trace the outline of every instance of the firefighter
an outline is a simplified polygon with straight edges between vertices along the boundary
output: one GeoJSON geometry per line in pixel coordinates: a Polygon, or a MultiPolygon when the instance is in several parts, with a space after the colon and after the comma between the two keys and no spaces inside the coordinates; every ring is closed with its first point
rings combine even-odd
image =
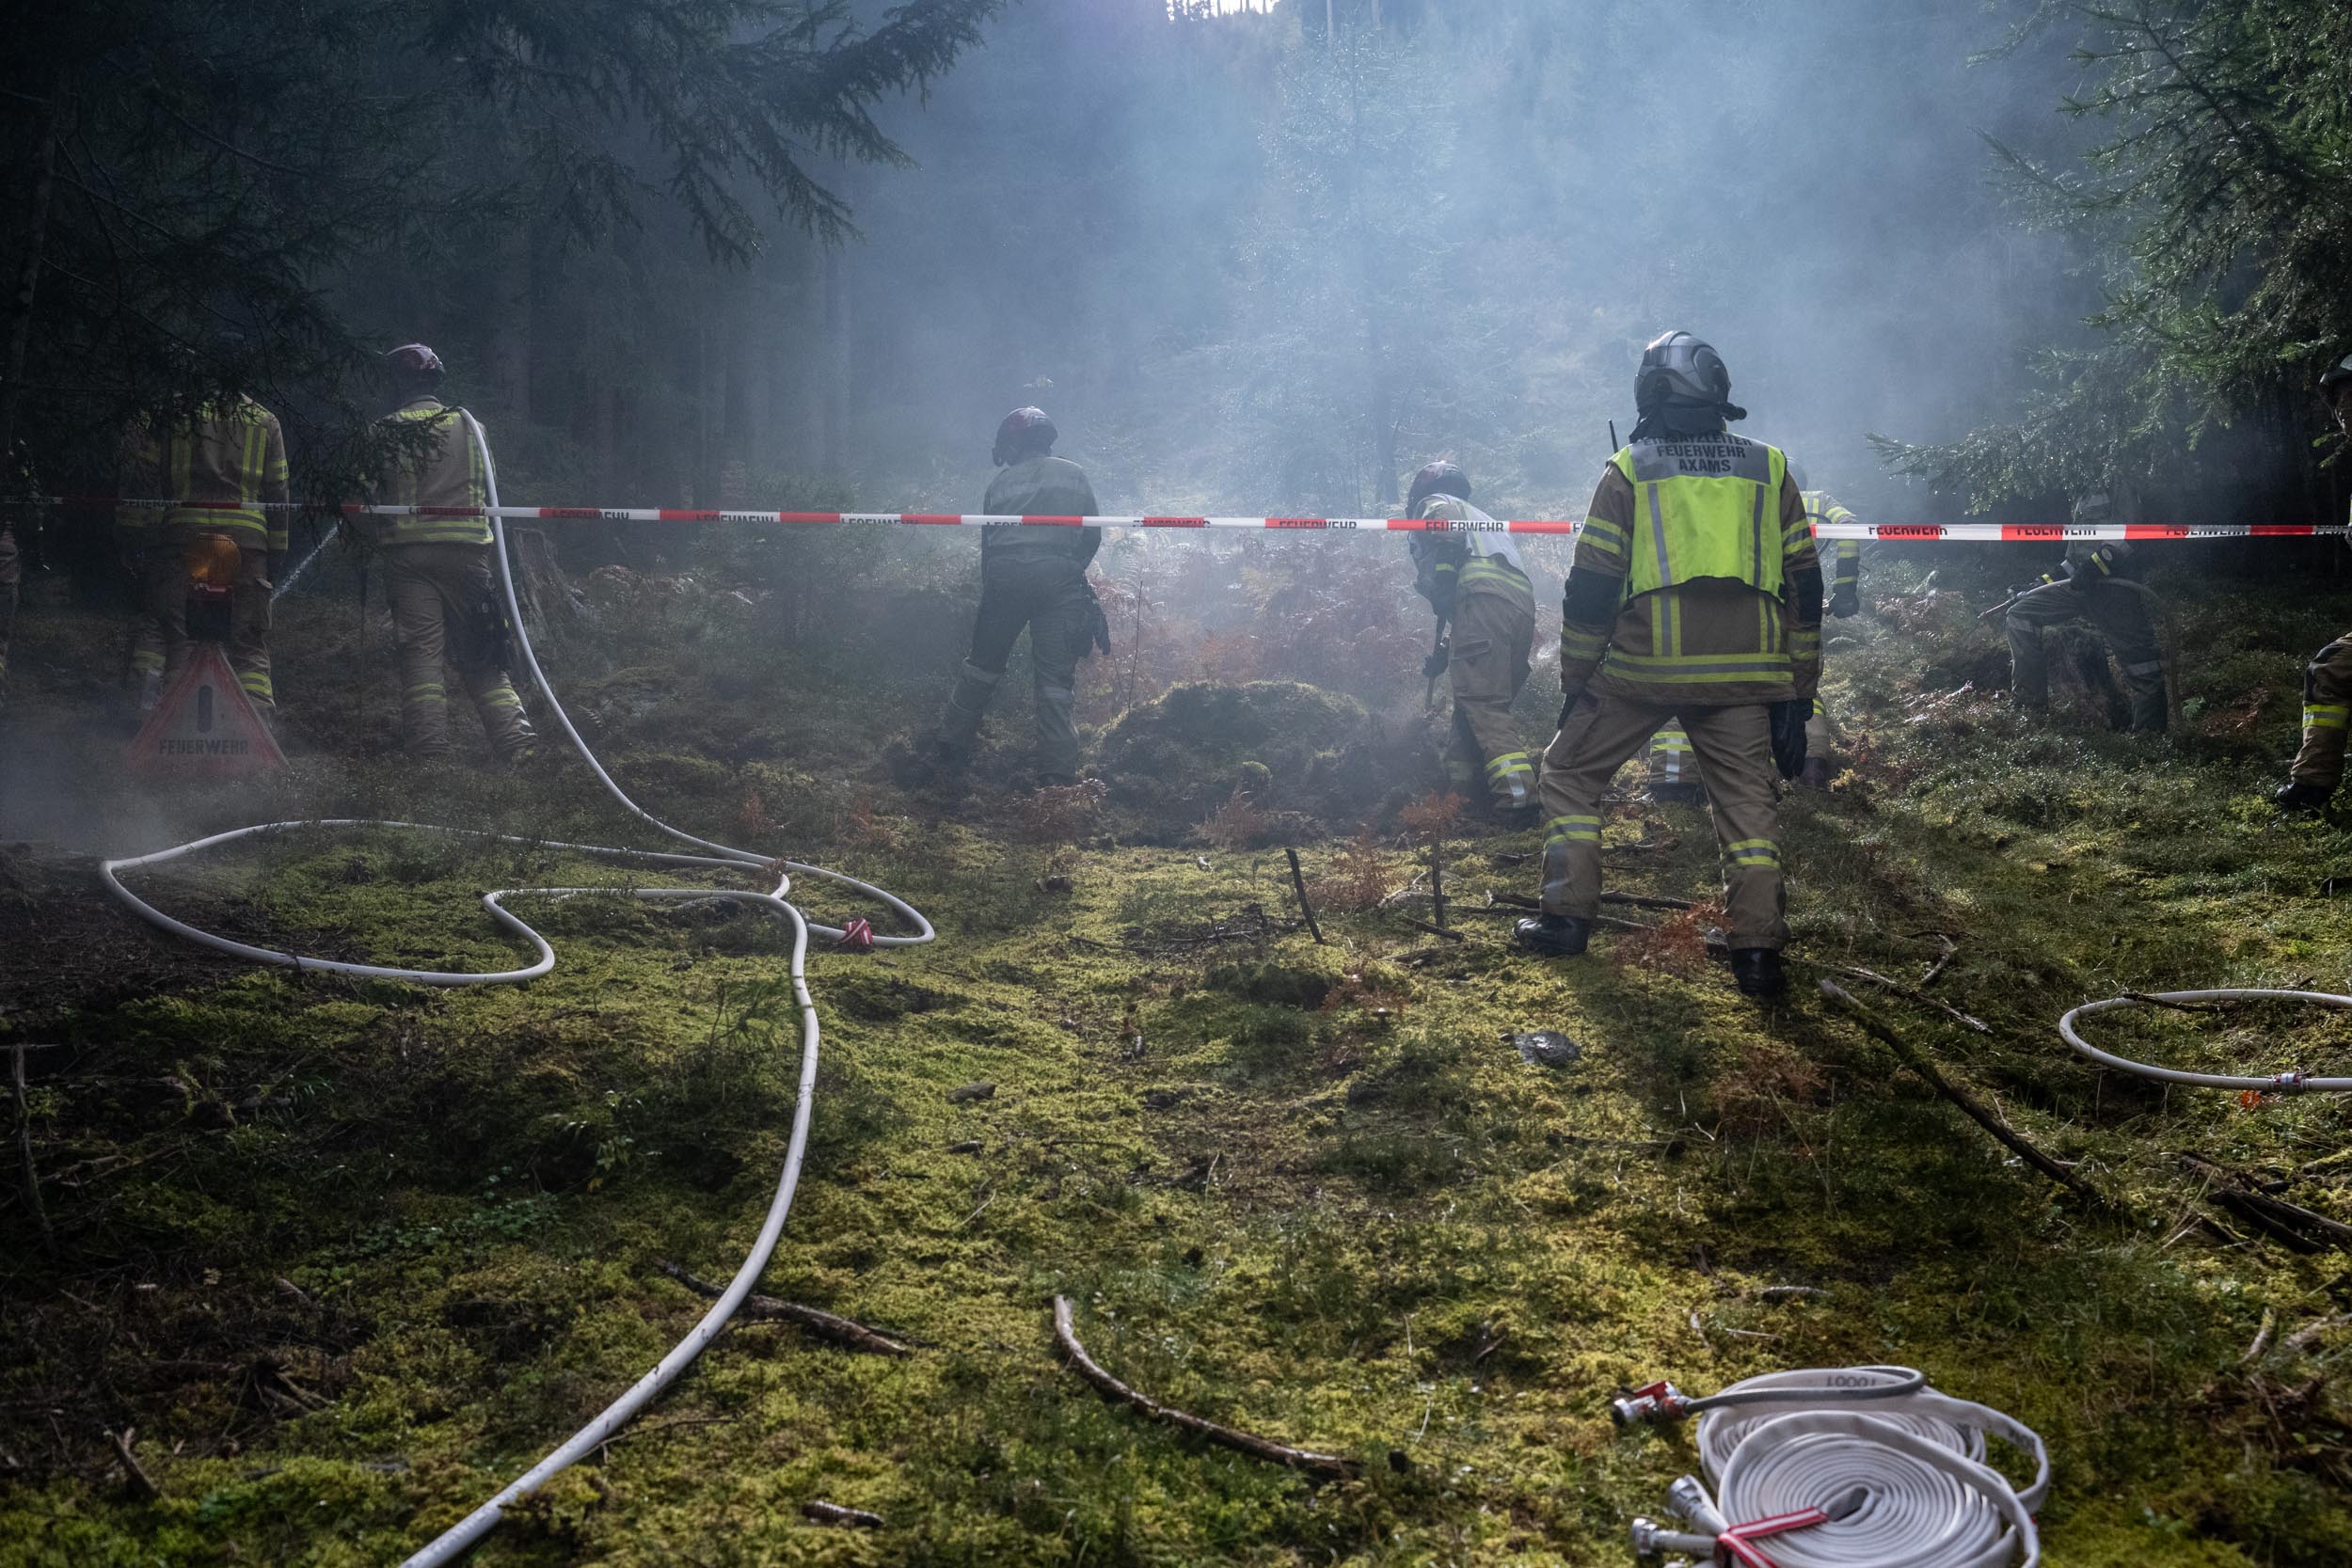
{"type": "Polygon", "coordinates": [[[430,346],[410,342],[383,356],[402,404],[383,421],[393,451],[380,499],[387,503],[437,509],[433,515],[390,515],[375,520],[401,662],[403,745],[412,757],[441,761],[453,755],[448,716],[448,676],[454,674],[478,715],[492,752],[501,762],[517,762],[534,752],[536,737],[506,668],[510,627],[493,576],[485,473],[486,443],[469,411],[445,404],[437,395],[446,369],[430,346]]]}
{"type": "Polygon", "coordinates": [[[233,542],[239,553],[225,652],[246,695],[265,715],[275,708],[269,643],[272,588],[287,551],[290,488],[286,451],[279,420],[247,395],[209,403],[157,428],[145,422],[126,431],[119,450],[117,537],[125,562],[140,582],[144,614],[134,642],[133,670],[139,678],[139,707],[153,707],[163,687],[183,667],[190,646],[186,626],[187,562],[196,534],[219,533],[233,542]]]}
{"type": "MultiPolygon", "coordinates": [[[[1704,787],[1687,737],[1678,723],[1670,723],[1656,736],[1650,752],[1648,791],[1653,800],[1665,802],[1694,802],[1704,799],[1704,787]]],[[[1823,702],[1817,693],[1806,727],[1807,755],[1798,783],[1810,789],[1825,789],[1829,784],[1834,733],[1823,702]]],[[[1827,616],[1842,619],[1858,613],[1860,540],[1842,538],[1835,541],[1835,574],[1826,609],[1827,616]]],[[[1803,467],[1791,459],[1788,470],[1804,501],[1809,526],[1815,531],[1819,551],[1819,530],[1823,524],[1852,525],[1859,519],[1826,491],[1808,488],[1803,467]]]]}
{"type": "MultiPolygon", "coordinates": [[[[908,781],[961,773],[973,757],[982,719],[1022,630],[1027,628],[1033,674],[1039,784],[1054,786],[1077,783],[1079,742],[1073,721],[1077,664],[1097,646],[1109,652],[1108,626],[1086,573],[1102,542],[1100,528],[1005,525],[985,529],[982,544],[982,594],[970,647],[939,724],[927,766],[918,766],[908,781]]],[[[1001,421],[992,453],[998,472],[988,487],[982,506],[992,515],[1082,517],[1100,514],[1088,476],[1077,464],[1050,454],[1058,431],[1044,411],[1029,405],[1013,410],[1001,421]]]]}
{"type": "MultiPolygon", "coordinates": [[[[2058,570],[2012,590],[2004,624],[2012,657],[2012,698],[2028,714],[2047,713],[2048,673],[2042,629],[2085,618],[2106,635],[2122,673],[2129,706],[2109,716],[2115,727],[2161,734],[2167,727],[2168,705],[2162,653],[2151,612],[2152,594],[2131,579],[2133,547],[2123,540],[2085,538],[2070,546],[2058,570]]],[[[2098,526],[2114,522],[2117,512],[2109,494],[2086,494],[2075,500],[2072,515],[2076,525],[2098,526]]],[[[2093,684],[2113,692],[2104,654],[2085,672],[2093,684]]]]}
{"type": "Polygon", "coordinates": [[[1564,596],[1562,727],[1543,755],[1539,784],[1546,822],[1541,915],[1517,924],[1519,945],[1548,957],[1583,953],[1598,909],[1602,793],[1618,768],[1668,722],[1678,721],[1705,774],[1724,863],[1732,968],[1742,993],[1773,997],[1787,990],[1780,953],[1788,939],[1773,773],[1792,778],[1804,766],[1804,726],[1819,676],[1822,580],[1802,498],[1780,450],[1727,432],[1747,411],[1729,402],[1730,374],[1717,352],[1689,332],[1665,333],[1647,346],[1635,380],[1639,420],[1628,446],[1610,461],[1590,505],[1564,596]]]}
{"type": "MultiPolygon", "coordinates": [[[[2292,764],[2290,780],[2273,797],[2281,810],[2314,811],[2324,808],[2335,793],[2344,770],[2348,724],[2352,724],[2352,632],[2327,644],[2313,657],[2306,672],[2301,746],[2292,764]]],[[[2347,354],[2323,374],[2320,390],[2340,428],[2352,436],[2352,354],[2347,354]]]]}
{"type": "Polygon", "coordinates": [[[1471,486],[1461,467],[1440,459],[1422,467],[1410,483],[1406,515],[1417,520],[1443,519],[1460,527],[1445,531],[1414,533],[1408,546],[1416,570],[1415,590],[1431,604],[1438,621],[1438,643],[1422,668],[1426,679],[1449,676],[1453,705],[1452,738],[1444,760],[1449,780],[1458,793],[1483,796],[1498,820],[1512,828],[1534,827],[1537,817],[1534,766],[1513,723],[1510,707],[1530,675],[1535,613],[1531,583],[1507,533],[1470,501],[1471,486]]]}

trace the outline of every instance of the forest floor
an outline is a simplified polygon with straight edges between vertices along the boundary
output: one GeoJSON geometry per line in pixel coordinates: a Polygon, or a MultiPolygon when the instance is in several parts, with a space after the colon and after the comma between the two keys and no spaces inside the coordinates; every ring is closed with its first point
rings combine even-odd
{"type": "MultiPolygon", "coordinates": [[[[673,822],[844,869],[908,897],[939,926],[936,945],[811,960],[824,1036],[807,1177],[762,1290],[894,1334],[911,1355],[858,1354],[773,1321],[740,1322],[637,1424],[509,1516],[471,1561],[519,1564],[1612,1564],[1692,1457],[1689,1433],[1613,1430],[1607,1399],[1659,1375],[1696,1392],[1775,1368],[1899,1362],[2037,1428],[2057,1466],[2042,1528],[2058,1567],[2338,1565],[2352,1533],[2352,1274],[2344,1252],[2286,1247],[2212,1201],[2215,1171],[2352,1222],[2352,1121],[2342,1100],[2167,1092],[2074,1058],[2053,1029],[2067,1006],[2128,988],[2345,983],[2352,821],[2277,819],[2264,798],[2292,745],[2301,658],[2338,630],[2329,603],[2215,591],[2179,611],[2188,702],[2170,739],[2110,736],[2070,702],[2034,725],[1997,701],[2006,657],[1963,600],[1887,562],[1831,652],[1846,771],[1785,814],[1799,992],[1778,1009],[1745,1003],[1706,952],[1703,913],[1619,910],[1652,925],[1566,963],[1514,956],[1503,917],[1461,907],[1457,943],[1367,905],[1417,875],[1419,847],[1373,833],[1300,838],[1327,943],[1299,929],[1279,847],[1182,843],[1190,820],[1140,832],[1090,795],[1042,803],[1006,792],[993,761],[965,801],[905,796],[879,780],[875,719],[931,701],[826,661],[710,643],[566,680],[565,691],[624,784],[673,822]],[[1848,976],[1872,1015],[2115,1204],[2087,1207],[1994,1145],[1811,986],[1825,965],[1861,966],[1984,1021],[1990,1031],[1848,976]],[[1359,1479],[1323,1483],[1202,1444],[1102,1401],[1063,1364],[1050,1328],[1060,1293],[1090,1354],[1132,1386],[1192,1413],[1362,1462],[1359,1479]],[[1525,1063],[1507,1037],[1543,1028],[1582,1048],[1565,1067],[1525,1063]],[[810,1522],[813,1498],[874,1512],[879,1529],[810,1522]]],[[[723,1279],[755,1233],[783,1155],[800,1059],[780,927],[762,915],[594,897],[516,906],[557,945],[557,970],[531,987],[451,992],[215,963],[112,909],[86,855],[279,816],[387,816],[596,842],[645,842],[568,758],[510,773],[403,767],[357,705],[349,617],[297,601],[279,630],[296,767],[283,782],[145,801],[110,763],[121,736],[83,721],[105,704],[115,627],[73,612],[26,612],[1,749],[18,770],[7,830],[56,842],[0,847],[0,1048],[25,1043],[24,1146],[53,1241],[45,1243],[12,1147],[0,1194],[0,1563],[53,1568],[395,1562],[505,1483],[638,1376],[705,1307],[663,1265],[723,1279]]],[[[358,832],[288,836],[141,877],[149,896],[199,923],[374,961],[490,967],[516,958],[476,902],[485,888],[632,875],[548,849],[358,832]]],[[[2254,1008],[2115,1019],[2101,1037],[2169,1060],[2346,1071],[2352,1018],[2254,1008]]],[[[1624,801],[1607,825],[1612,884],[1661,898],[1707,899],[1717,865],[1705,809],[1624,801]]],[[[1534,889],[1533,833],[1450,839],[1446,882],[1463,907],[1534,889]]],[[[868,913],[818,886],[813,914],[868,913]]]]}

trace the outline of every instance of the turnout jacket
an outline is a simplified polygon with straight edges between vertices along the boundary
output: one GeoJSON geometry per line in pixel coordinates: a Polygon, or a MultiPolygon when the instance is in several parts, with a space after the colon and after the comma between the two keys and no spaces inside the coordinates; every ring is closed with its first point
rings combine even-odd
{"type": "MultiPolygon", "coordinates": [[[[1073,462],[1046,455],[1011,465],[998,471],[988,487],[982,510],[992,515],[1089,516],[1101,511],[1085,471],[1073,462]]],[[[1100,549],[1102,529],[1004,525],[983,530],[982,562],[1066,558],[1083,569],[1100,549]]]]}
{"type": "Polygon", "coordinates": [[[386,503],[457,510],[453,515],[392,516],[377,519],[379,540],[387,545],[438,544],[489,545],[492,538],[487,514],[487,490],[482,453],[472,435],[470,416],[428,394],[414,398],[383,422],[397,430],[422,426],[431,433],[429,443],[414,456],[404,451],[395,456],[381,497],[386,503]]]}
{"type": "Polygon", "coordinates": [[[1665,706],[1722,706],[1812,698],[1819,683],[1823,584],[1805,504],[1778,449],[1728,433],[1640,440],[1620,451],[1605,470],[1589,507],[1564,596],[1562,686],[1572,696],[1590,690],[1665,706]]]}
{"type": "MultiPolygon", "coordinates": [[[[1457,593],[1483,587],[1527,590],[1530,583],[1508,534],[1465,531],[1414,533],[1407,546],[1416,570],[1415,591],[1430,603],[1440,621],[1453,618],[1457,593]]],[[[1444,518],[1460,522],[1490,523],[1494,520],[1469,502],[1447,494],[1425,497],[1418,515],[1422,519],[1444,518]]]]}
{"type": "Polygon", "coordinates": [[[287,547],[289,515],[283,509],[264,511],[260,503],[289,500],[289,471],[282,430],[276,415],[242,395],[232,404],[209,404],[166,434],[142,424],[126,431],[119,449],[119,487],[122,496],[134,500],[153,499],[181,503],[165,507],[119,506],[116,526],[129,534],[163,529],[215,529],[228,533],[244,546],[282,553],[287,547]]]}

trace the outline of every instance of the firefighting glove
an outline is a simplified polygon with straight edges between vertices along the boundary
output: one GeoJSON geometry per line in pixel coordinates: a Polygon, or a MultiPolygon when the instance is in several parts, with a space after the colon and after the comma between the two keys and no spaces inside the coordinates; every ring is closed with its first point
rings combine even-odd
{"type": "Polygon", "coordinates": [[[1802,773],[1806,758],[1807,748],[1806,726],[1814,705],[1810,699],[1792,699],[1770,705],[1771,738],[1775,769],[1783,779],[1794,779],[1802,773]]]}
{"type": "Polygon", "coordinates": [[[1857,614],[1859,608],[1857,585],[1851,582],[1840,582],[1836,588],[1828,608],[1828,613],[1833,617],[1841,619],[1857,614]]]}
{"type": "Polygon", "coordinates": [[[1435,681],[1444,674],[1450,666],[1451,653],[1450,643],[1441,642],[1424,657],[1422,671],[1426,680],[1435,681]]]}

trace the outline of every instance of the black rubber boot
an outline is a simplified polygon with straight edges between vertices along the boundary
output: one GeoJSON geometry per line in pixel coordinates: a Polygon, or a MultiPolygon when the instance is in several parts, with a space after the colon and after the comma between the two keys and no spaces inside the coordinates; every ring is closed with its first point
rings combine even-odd
{"type": "Polygon", "coordinates": [[[1518,807],[1495,807],[1490,812],[1491,820],[1498,832],[1512,832],[1529,830],[1538,827],[1541,821],[1540,807],[1532,804],[1518,807]]]}
{"type": "Polygon", "coordinates": [[[1763,998],[1778,997],[1787,994],[1788,983],[1779,950],[1757,948],[1740,948],[1731,950],[1729,961],[1741,994],[1763,998]]]}
{"type": "Polygon", "coordinates": [[[1803,787],[1817,791],[1826,791],[1832,778],[1828,758],[1816,757],[1807,759],[1801,772],[1799,782],[1803,787]]]}
{"type": "Polygon", "coordinates": [[[1537,916],[1518,921],[1515,926],[1515,942],[1521,950],[1548,957],[1568,957],[1581,955],[1587,950],[1592,927],[1592,921],[1546,912],[1537,916]]]}
{"type": "Polygon", "coordinates": [[[2296,780],[2278,789],[2273,796],[2274,802],[2280,810],[2286,812],[2318,812],[2326,809],[2332,798],[2333,792],[2317,784],[2296,780]]]}

